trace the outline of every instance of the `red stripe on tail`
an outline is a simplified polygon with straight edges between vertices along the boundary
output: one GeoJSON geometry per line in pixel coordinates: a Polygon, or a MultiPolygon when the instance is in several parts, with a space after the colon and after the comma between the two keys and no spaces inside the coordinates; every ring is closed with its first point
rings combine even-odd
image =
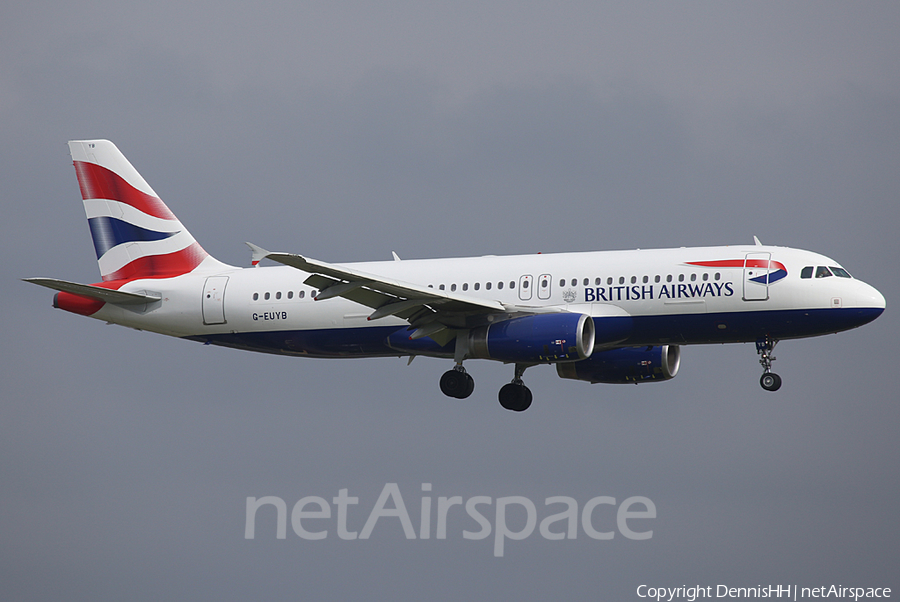
{"type": "Polygon", "coordinates": [[[103,276],[104,282],[116,280],[124,280],[128,281],[143,278],[167,278],[179,276],[191,272],[209,255],[198,243],[195,242],[186,248],[176,252],[160,255],[154,255],[142,257],[131,262],[114,272],[103,276]]]}
{"type": "Polygon", "coordinates": [[[73,161],[83,199],[103,199],[119,201],[127,204],[149,215],[163,219],[176,220],[175,216],[159,198],[145,193],[135,188],[120,176],[106,168],[95,164],[79,161],[73,161]]]}

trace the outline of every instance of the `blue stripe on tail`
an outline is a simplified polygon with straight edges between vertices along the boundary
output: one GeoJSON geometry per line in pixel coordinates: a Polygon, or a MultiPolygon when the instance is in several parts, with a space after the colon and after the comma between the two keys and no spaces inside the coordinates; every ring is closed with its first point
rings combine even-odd
{"type": "Polygon", "coordinates": [[[127,242],[142,242],[162,240],[173,236],[179,232],[161,232],[145,229],[114,217],[101,216],[92,218],[88,220],[97,258],[101,258],[107,251],[114,247],[127,242]]]}

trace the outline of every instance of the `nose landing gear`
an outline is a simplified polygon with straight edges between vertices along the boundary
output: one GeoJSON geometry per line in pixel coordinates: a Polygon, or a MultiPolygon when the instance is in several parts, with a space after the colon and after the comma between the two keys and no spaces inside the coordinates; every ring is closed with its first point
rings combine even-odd
{"type": "Polygon", "coordinates": [[[757,352],[760,356],[760,364],[763,366],[764,372],[760,379],[760,384],[763,389],[773,392],[778,390],[782,384],[782,380],[780,376],[770,371],[772,363],[776,358],[771,354],[778,341],[768,338],[756,342],[756,346],[757,352]]]}

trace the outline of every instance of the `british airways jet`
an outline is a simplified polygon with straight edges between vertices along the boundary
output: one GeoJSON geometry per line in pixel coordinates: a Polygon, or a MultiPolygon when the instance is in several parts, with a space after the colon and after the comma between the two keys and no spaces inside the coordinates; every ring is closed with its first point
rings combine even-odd
{"type": "Polygon", "coordinates": [[[532,395],[521,379],[527,367],[553,363],[560,377],[596,383],[643,383],[672,379],[679,370],[681,345],[754,342],[764,371],[759,382],[766,391],[778,391],[782,379],[771,371],[773,349],[779,340],[818,336],[855,328],[876,319],[885,309],[885,299],[875,288],[851,276],[837,261],[813,252],[759,244],[738,246],[409,260],[332,264],[295,254],[269,251],[250,243],[252,268],[234,267],[213,259],[198,243],[112,142],[103,139],[68,142],[102,276],[101,283],[83,284],[43,277],[25,280],[55,290],[54,307],[107,322],[205,343],[274,354],[327,358],[422,355],[453,360],[454,366],[440,377],[441,392],[462,400],[474,392],[474,380],[462,365],[468,359],[490,359],[514,365],[514,379],[499,390],[499,401],[506,410],[523,411],[531,405],[532,395]],[[263,258],[281,265],[260,267],[263,258]]]}

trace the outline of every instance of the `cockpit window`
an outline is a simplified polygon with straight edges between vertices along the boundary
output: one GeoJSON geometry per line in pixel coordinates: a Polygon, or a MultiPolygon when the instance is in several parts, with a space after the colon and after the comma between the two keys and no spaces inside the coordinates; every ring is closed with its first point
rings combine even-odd
{"type": "Polygon", "coordinates": [[[834,275],[843,278],[851,278],[851,275],[847,271],[839,267],[833,266],[830,268],[834,275]]]}
{"type": "Polygon", "coordinates": [[[813,272],[813,266],[807,266],[802,269],[800,278],[804,279],[808,279],[812,278],[813,272]]]}
{"type": "Polygon", "coordinates": [[[818,266],[816,270],[816,278],[823,278],[832,276],[831,271],[827,267],[823,266],[818,266]]]}

